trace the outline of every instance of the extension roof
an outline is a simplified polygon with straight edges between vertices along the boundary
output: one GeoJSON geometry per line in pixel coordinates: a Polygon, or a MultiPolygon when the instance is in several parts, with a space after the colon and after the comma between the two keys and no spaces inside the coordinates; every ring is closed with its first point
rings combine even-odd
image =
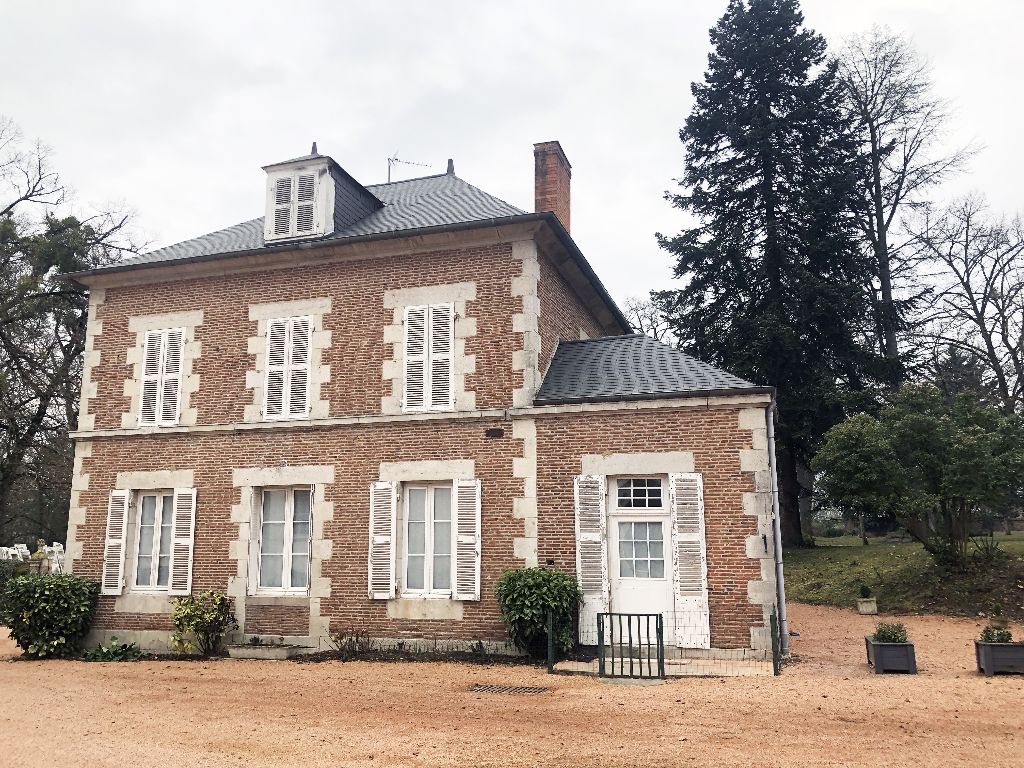
{"type": "Polygon", "coordinates": [[[675,397],[773,393],[773,388],[756,385],[690,356],[673,347],[641,334],[633,334],[576,341],[561,341],[534,400],[535,405],[548,405],[608,401],[641,400],[675,397]]]}

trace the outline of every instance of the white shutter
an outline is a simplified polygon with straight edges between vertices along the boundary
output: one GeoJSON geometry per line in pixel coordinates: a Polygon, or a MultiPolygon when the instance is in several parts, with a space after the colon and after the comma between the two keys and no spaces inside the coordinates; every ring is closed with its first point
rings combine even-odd
{"type": "Polygon", "coordinates": [[[292,180],[290,176],[276,178],[274,185],[274,208],[273,234],[279,236],[288,235],[291,229],[292,195],[292,180]]]}
{"type": "Polygon", "coordinates": [[[457,600],[480,600],[481,546],[481,485],[479,479],[459,479],[454,482],[456,506],[455,578],[453,584],[453,598],[457,600]]]}
{"type": "Polygon", "coordinates": [[[266,379],[264,398],[264,415],[268,417],[279,417],[284,413],[285,379],[287,364],[287,347],[288,327],[287,320],[281,319],[268,320],[267,332],[266,379]]]}
{"type": "Polygon", "coordinates": [[[299,234],[314,232],[316,226],[315,207],[315,174],[302,174],[297,177],[297,198],[295,232],[299,234]]]}
{"type": "Polygon", "coordinates": [[[580,610],[579,628],[581,641],[595,636],[597,623],[597,614],[607,612],[609,605],[609,579],[607,557],[607,545],[606,478],[602,475],[578,475],[574,480],[576,552],[577,575],[583,594],[583,604],[580,610]]]}
{"type": "Polygon", "coordinates": [[[163,332],[164,342],[164,348],[161,385],[160,410],[160,423],[167,425],[177,424],[180,404],[180,385],[184,338],[184,329],[172,329],[163,332]]]}
{"type": "Polygon", "coordinates": [[[676,644],[681,647],[710,648],[710,629],[702,475],[690,473],[669,474],[669,491],[672,537],[673,575],[675,598],[674,635],[676,644]]]}
{"type": "Polygon", "coordinates": [[[139,425],[157,425],[160,410],[160,380],[163,343],[163,333],[159,331],[147,331],[145,335],[139,419],[139,425]]]}
{"type": "Polygon", "coordinates": [[[429,408],[440,410],[449,410],[452,406],[452,359],[454,323],[454,307],[449,303],[429,306],[429,363],[430,369],[429,408]]]}
{"type": "Polygon", "coordinates": [[[405,313],[404,332],[405,337],[404,404],[406,411],[421,410],[426,407],[427,365],[427,306],[422,306],[406,307],[405,313]]]}
{"type": "Polygon", "coordinates": [[[397,483],[392,481],[377,481],[370,484],[369,546],[368,567],[368,591],[370,599],[390,599],[395,597],[396,589],[395,566],[397,502],[397,483]]]}
{"type": "Polygon", "coordinates": [[[101,589],[103,595],[120,595],[123,587],[126,538],[130,495],[130,490],[115,490],[110,493],[107,516],[101,589]]]}
{"type": "Polygon", "coordinates": [[[309,317],[300,317],[289,320],[289,338],[287,395],[288,399],[287,414],[293,417],[304,417],[308,415],[309,393],[311,324],[309,317]]]}
{"type": "Polygon", "coordinates": [[[191,593],[193,555],[194,545],[194,531],[196,519],[196,488],[180,488],[174,490],[173,503],[172,538],[169,595],[186,595],[191,593]]]}

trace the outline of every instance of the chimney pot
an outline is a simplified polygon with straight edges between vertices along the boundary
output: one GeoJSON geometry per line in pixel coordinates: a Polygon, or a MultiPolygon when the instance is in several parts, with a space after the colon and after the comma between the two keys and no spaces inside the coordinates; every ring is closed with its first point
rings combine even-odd
{"type": "Polygon", "coordinates": [[[535,168],[535,212],[549,211],[554,213],[568,232],[570,228],[570,192],[571,166],[559,142],[549,141],[534,144],[535,168]]]}

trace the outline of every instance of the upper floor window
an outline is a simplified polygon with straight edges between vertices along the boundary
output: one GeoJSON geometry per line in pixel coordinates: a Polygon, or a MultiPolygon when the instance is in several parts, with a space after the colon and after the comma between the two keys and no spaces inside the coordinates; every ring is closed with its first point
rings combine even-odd
{"type": "Polygon", "coordinates": [[[264,233],[270,235],[268,239],[306,236],[323,233],[323,227],[317,209],[320,202],[317,195],[318,177],[317,171],[304,171],[296,173],[274,174],[270,180],[268,207],[268,221],[264,233]]]}
{"type": "Polygon", "coordinates": [[[306,418],[309,414],[310,349],[311,319],[307,316],[269,320],[267,327],[266,377],[264,407],[264,417],[270,419],[306,418]]]}
{"type": "Polygon", "coordinates": [[[454,336],[454,307],[452,303],[406,307],[405,313],[405,367],[404,410],[408,412],[415,411],[447,411],[453,409],[453,358],[454,336]]]}
{"type": "Polygon", "coordinates": [[[147,331],[145,337],[139,419],[140,426],[165,426],[177,424],[180,410],[181,373],[184,337],[184,328],[147,331]]]}

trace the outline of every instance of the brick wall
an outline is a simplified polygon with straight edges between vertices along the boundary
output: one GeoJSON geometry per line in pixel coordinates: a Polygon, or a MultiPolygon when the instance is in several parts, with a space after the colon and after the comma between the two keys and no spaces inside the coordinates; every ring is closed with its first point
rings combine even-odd
{"type": "Polygon", "coordinates": [[[751,641],[750,628],[763,626],[762,606],[748,603],[747,582],[761,578],[759,561],[746,558],[745,537],[757,533],[756,517],[744,514],[742,493],[755,491],[752,473],[740,472],[740,450],[751,448],[751,433],[738,427],[739,410],[726,409],[701,411],[643,412],[612,414],[591,413],[537,419],[538,558],[541,564],[552,560],[557,567],[575,571],[573,476],[581,473],[581,457],[586,454],[674,451],[693,451],[696,472],[703,474],[712,648],[749,647],[751,641]]]}
{"type": "Polygon", "coordinates": [[[247,353],[247,338],[256,335],[257,323],[248,319],[249,304],[331,297],[333,310],[324,318],[325,330],[332,332],[332,343],[321,362],[331,367],[331,376],[320,396],[330,400],[330,416],[360,415],[380,412],[381,397],[391,391],[382,379],[382,361],[391,357],[392,347],[384,343],[383,328],[392,322],[392,311],[384,309],[382,296],[389,289],[475,281],[476,300],[468,303],[467,314],[477,319],[477,334],[466,341],[466,353],[476,355],[476,372],[467,376],[467,388],[475,391],[477,408],[508,406],[513,386],[511,317],[522,304],[510,294],[511,279],[522,266],[510,259],[510,245],[498,245],[304,266],[278,270],[222,275],[155,284],[107,288],[97,314],[104,326],[95,343],[101,362],[90,372],[98,393],[90,404],[98,429],[121,428],[121,415],[130,410],[131,398],[124,394],[124,382],[133,376],[126,352],[137,343],[135,334],[128,331],[128,318],[134,315],[203,310],[203,323],[196,328],[196,339],[201,345],[201,356],[194,362],[193,373],[200,376],[199,391],[190,404],[198,409],[198,424],[242,422],[246,405],[252,403],[252,390],[246,388],[246,371],[254,368],[254,356],[247,353]]]}
{"type": "Polygon", "coordinates": [[[593,339],[604,335],[600,324],[546,255],[540,254],[540,277],[538,285],[538,296],[540,305],[539,332],[541,339],[540,358],[539,363],[542,374],[546,369],[559,339],[570,340],[579,340],[581,330],[593,339]]]}

